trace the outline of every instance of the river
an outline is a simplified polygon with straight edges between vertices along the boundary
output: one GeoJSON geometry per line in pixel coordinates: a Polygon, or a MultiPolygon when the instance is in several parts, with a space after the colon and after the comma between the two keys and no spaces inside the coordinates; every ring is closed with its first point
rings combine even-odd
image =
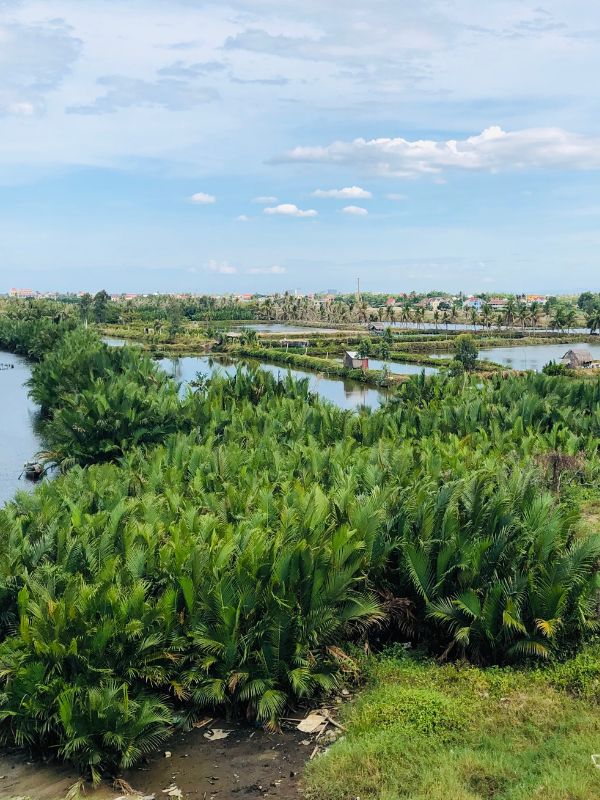
{"type": "MultiPolygon", "coordinates": [[[[36,406],[29,400],[26,382],[30,375],[30,367],[24,358],[0,351],[0,364],[10,367],[0,371],[0,505],[12,498],[18,489],[31,490],[34,484],[19,477],[25,463],[44,447],[36,428],[38,419],[36,406]]],[[[311,390],[345,409],[364,407],[377,408],[386,397],[383,392],[355,381],[323,377],[313,372],[295,369],[291,369],[291,374],[297,378],[309,378],[311,390]]],[[[183,385],[195,378],[197,373],[211,375],[219,371],[228,374],[235,372],[236,365],[230,361],[226,363],[207,357],[183,357],[159,361],[164,369],[183,385]]],[[[261,368],[282,377],[288,373],[288,368],[260,363],[261,368]]],[[[123,345],[125,341],[109,340],[112,345],[123,345]]]]}
{"type": "Polygon", "coordinates": [[[42,447],[41,440],[36,432],[37,414],[36,406],[30,401],[25,383],[30,375],[30,368],[24,358],[1,351],[0,356],[0,365],[9,365],[8,370],[0,367],[0,507],[13,496],[18,489],[31,489],[34,484],[19,477],[25,462],[31,459],[42,447]]]}

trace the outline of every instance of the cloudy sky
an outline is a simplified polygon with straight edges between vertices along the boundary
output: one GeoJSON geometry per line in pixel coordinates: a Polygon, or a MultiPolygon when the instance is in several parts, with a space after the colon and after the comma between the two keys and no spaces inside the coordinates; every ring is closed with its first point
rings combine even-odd
{"type": "Polygon", "coordinates": [[[216,291],[352,289],[359,275],[364,288],[397,291],[421,289],[564,292],[600,287],[600,5],[586,0],[353,0],[340,2],[276,0],[0,0],[0,293],[15,285],[41,289],[216,291]]]}

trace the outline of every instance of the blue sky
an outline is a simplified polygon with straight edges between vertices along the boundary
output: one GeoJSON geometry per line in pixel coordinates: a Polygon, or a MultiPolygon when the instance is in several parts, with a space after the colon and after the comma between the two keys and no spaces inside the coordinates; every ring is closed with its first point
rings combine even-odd
{"type": "Polygon", "coordinates": [[[585,0],[486,0],[373,0],[368,4],[347,0],[342,5],[316,0],[234,0],[230,2],[122,0],[0,0],[0,293],[13,286],[67,290],[236,292],[245,291],[352,289],[359,275],[364,288],[399,292],[413,289],[566,292],[600,288],[600,86],[600,7],[585,0]]]}

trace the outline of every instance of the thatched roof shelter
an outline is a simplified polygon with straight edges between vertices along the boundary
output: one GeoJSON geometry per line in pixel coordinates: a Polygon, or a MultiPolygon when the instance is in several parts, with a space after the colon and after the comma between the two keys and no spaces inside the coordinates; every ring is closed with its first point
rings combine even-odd
{"type": "Polygon", "coordinates": [[[567,351],[561,360],[561,363],[568,367],[573,369],[582,368],[587,368],[591,366],[594,360],[590,350],[583,348],[578,348],[567,351]]]}

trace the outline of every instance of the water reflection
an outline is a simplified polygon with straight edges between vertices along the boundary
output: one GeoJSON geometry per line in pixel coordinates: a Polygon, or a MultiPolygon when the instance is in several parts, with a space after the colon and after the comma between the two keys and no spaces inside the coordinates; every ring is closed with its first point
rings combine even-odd
{"type": "Polygon", "coordinates": [[[305,333],[309,334],[326,333],[334,333],[339,332],[335,329],[323,327],[315,327],[296,325],[289,325],[285,323],[248,323],[238,327],[245,328],[260,332],[276,333],[280,332],[285,333],[305,333]]]}
{"type": "Polygon", "coordinates": [[[393,362],[387,362],[369,357],[369,368],[376,370],[383,370],[385,365],[389,373],[403,375],[417,375],[423,372],[427,375],[434,375],[440,371],[436,368],[413,364],[393,362]]]}
{"type": "MultiPolygon", "coordinates": [[[[290,372],[294,378],[308,378],[311,391],[345,409],[354,409],[362,406],[372,408],[378,407],[385,399],[385,392],[367,386],[359,382],[326,377],[318,373],[297,369],[251,361],[246,361],[252,366],[257,366],[279,378],[284,378],[290,372]]],[[[159,361],[162,367],[182,385],[182,391],[185,391],[185,386],[195,379],[198,373],[209,376],[216,374],[233,375],[237,368],[236,362],[226,359],[205,356],[199,357],[166,358],[159,361]]]]}

